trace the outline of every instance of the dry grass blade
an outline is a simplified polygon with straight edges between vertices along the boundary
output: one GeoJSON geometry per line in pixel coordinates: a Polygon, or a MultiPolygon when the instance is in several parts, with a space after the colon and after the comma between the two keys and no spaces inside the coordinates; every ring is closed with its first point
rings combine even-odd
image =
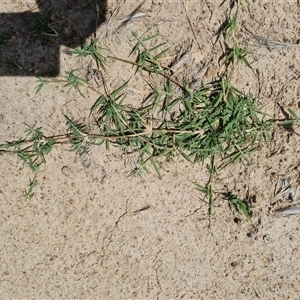
{"type": "Polygon", "coordinates": [[[255,38],[261,43],[257,45],[253,45],[253,46],[262,47],[266,47],[269,49],[280,49],[294,47],[300,46],[298,44],[284,43],[280,42],[276,42],[261,36],[255,34],[245,27],[244,27],[247,33],[251,35],[255,38]]]}
{"type": "Polygon", "coordinates": [[[284,215],[295,215],[300,214],[300,206],[291,206],[293,207],[288,207],[281,210],[279,212],[284,215]]]}

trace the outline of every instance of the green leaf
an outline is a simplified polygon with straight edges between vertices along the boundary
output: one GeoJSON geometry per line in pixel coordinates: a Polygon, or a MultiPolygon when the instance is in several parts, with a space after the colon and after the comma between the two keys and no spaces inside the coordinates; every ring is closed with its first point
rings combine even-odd
{"type": "Polygon", "coordinates": [[[229,200],[230,204],[234,207],[235,211],[242,213],[246,216],[249,221],[251,221],[251,219],[250,215],[248,211],[248,207],[246,203],[235,195],[230,192],[229,195],[229,200]]]}
{"type": "Polygon", "coordinates": [[[291,109],[289,108],[287,109],[289,113],[294,119],[295,120],[298,122],[300,119],[300,117],[291,109]]]}

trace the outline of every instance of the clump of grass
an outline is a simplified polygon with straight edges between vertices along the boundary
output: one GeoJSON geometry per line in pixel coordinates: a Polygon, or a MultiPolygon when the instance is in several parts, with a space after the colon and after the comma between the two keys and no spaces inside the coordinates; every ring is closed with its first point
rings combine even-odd
{"type": "Polygon", "coordinates": [[[223,64],[227,66],[231,63],[234,66],[241,62],[251,69],[253,69],[252,68],[246,57],[249,53],[247,49],[244,47],[240,47],[237,45],[235,45],[229,52],[226,56],[223,62],[223,64]]]}
{"type": "MultiPolygon", "coordinates": [[[[270,140],[270,132],[274,119],[264,120],[265,114],[257,107],[255,98],[250,94],[244,94],[232,85],[229,78],[223,78],[194,90],[172,81],[166,70],[159,65],[158,59],[165,51],[158,51],[162,44],[148,48],[146,42],[151,40],[156,36],[148,36],[143,35],[137,39],[137,44],[133,47],[137,55],[137,62],[133,62],[140,70],[163,76],[165,82],[162,88],[152,85],[152,91],[144,102],[138,107],[134,108],[124,104],[126,96],[124,92],[127,82],[111,93],[100,96],[91,108],[91,113],[97,125],[97,132],[90,132],[86,125],[66,117],[68,129],[66,133],[59,136],[45,137],[40,129],[29,125],[27,131],[30,137],[0,146],[2,153],[11,148],[34,172],[45,161],[45,157],[56,144],[69,142],[76,151],[84,151],[88,145],[105,143],[108,150],[113,145],[125,151],[137,154],[136,168],[132,171],[132,175],[142,175],[142,171],[148,171],[149,163],[153,166],[160,178],[164,159],[178,155],[182,155],[187,160],[192,163],[210,161],[211,171],[219,172],[228,165],[246,160],[248,155],[259,148],[265,140],[270,140]],[[219,165],[214,164],[218,157],[219,165]]],[[[66,86],[74,87],[83,96],[79,86],[88,84],[85,79],[78,77],[73,70],[61,79],[38,78],[37,92],[46,84],[52,82],[64,82],[66,86]]]]}
{"type": "MultiPolygon", "coordinates": [[[[37,79],[38,84],[36,87],[36,93],[40,92],[42,88],[46,85],[50,83],[63,83],[66,88],[68,86],[77,90],[81,96],[85,98],[85,96],[81,89],[84,86],[95,91],[100,94],[102,94],[97,90],[90,84],[88,82],[85,78],[79,76],[77,73],[81,69],[77,69],[66,72],[68,76],[63,76],[60,78],[52,78],[39,76],[37,79]]],[[[78,57],[91,57],[96,62],[97,66],[102,68],[106,72],[105,66],[106,64],[104,55],[102,51],[105,48],[98,48],[97,43],[98,39],[93,39],[89,45],[86,41],[83,45],[81,49],[76,49],[69,51],[72,54],[77,54],[78,57]]]]}
{"type": "Polygon", "coordinates": [[[104,56],[101,50],[105,50],[103,49],[98,49],[97,43],[98,41],[98,39],[93,39],[89,45],[86,41],[83,44],[81,49],[75,49],[70,51],[70,53],[75,54],[79,57],[85,57],[89,56],[93,58],[91,59],[94,59],[97,65],[98,69],[101,67],[104,71],[106,71],[105,66],[106,64],[104,56]]]}
{"type": "Polygon", "coordinates": [[[214,204],[216,200],[216,199],[213,194],[212,184],[210,180],[208,184],[204,186],[197,183],[198,182],[194,182],[192,183],[196,186],[196,190],[200,191],[200,192],[206,196],[204,197],[208,199],[208,207],[209,223],[209,227],[211,226],[213,211],[214,204]]]}
{"type": "Polygon", "coordinates": [[[33,190],[37,185],[37,180],[34,176],[34,179],[29,179],[29,185],[27,190],[25,190],[23,196],[24,194],[25,199],[29,200],[29,199],[33,198],[34,194],[33,190]]]}
{"type": "Polygon", "coordinates": [[[251,95],[245,95],[231,85],[227,79],[223,79],[189,94],[184,90],[180,96],[171,93],[174,84],[167,80],[163,91],[153,90],[153,94],[149,98],[146,106],[134,109],[122,104],[124,97],[122,93],[124,85],[109,95],[101,96],[92,107],[92,112],[97,111],[96,119],[101,135],[110,137],[115,139],[106,139],[106,144],[111,143],[130,152],[137,152],[139,156],[136,171],[147,170],[146,163],[150,161],[158,173],[159,167],[163,164],[157,159],[170,157],[180,154],[191,163],[203,162],[216,156],[220,157],[222,162],[220,170],[230,164],[241,161],[260,146],[265,139],[270,139],[269,131],[272,125],[272,121],[261,121],[264,114],[256,107],[255,98],[251,95]],[[152,117],[157,115],[156,111],[160,111],[160,119],[152,117]],[[174,119],[174,112],[178,113],[174,119]]]}
{"type": "MultiPolygon", "coordinates": [[[[205,186],[195,183],[197,189],[206,195],[208,199],[210,221],[213,211],[214,203],[216,199],[212,183],[214,176],[228,166],[240,162],[246,162],[249,155],[261,147],[264,142],[271,140],[270,130],[277,121],[263,112],[257,105],[256,98],[250,93],[244,93],[232,85],[230,80],[231,76],[224,75],[218,80],[202,86],[195,90],[189,87],[185,82],[181,83],[173,79],[167,68],[163,68],[158,61],[166,53],[167,49],[161,50],[165,43],[152,46],[148,46],[158,35],[147,35],[148,31],[140,36],[136,33],[132,33],[137,41],[131,53],[137,56],[135,61],[114,57],[110,57],[136,66],[139,71],[154,74],[162,79],[162,84],[157,85],[153,82],[149,83],[151,91],[144,101],[134,107],[126,104],[126,96],[125,89],[129,82],[123,84],[110,93],[101,94],[91,108],[91,113],[97,129],[91,132],[88,125],[65,116],[67,128],[64,134],[52,136],[45,136],[40,127],[26,125],[28,137],[0,145],[0,154],[9,153],[17,154],[20,159],[29,166],[32,171],[36,171],[40,165],[46,162],[45,156],[50,153],[55,145],[69,143],[74,151],[80,154],[88,152],[90,145],[105,144],[108,151],[112,145],[127,153],[136,153],[136,164],[130,175],[137,175],[142,176],[143,172],[148,172],[151,165],[157,173],[160,179],[164,160],[179,155],[191,163],[197,163],[206,164],[211,176],[208,182],[205,186]]],[[[67,73],[68,75],[57,79],[38,77],[37,93],[48,83],[60,83],[75,88],[83,98],[82,86],[98,91],[84,79],[78,76],[75,69],[67,73]]],[[[81,49],[72,50],[73,53],[83,57],[92,57],[100,68],[106,70],[105,56],[97,45],[98,39],[93,39],[90,44],[85,42],[81,49]]],[[[247,50],[235,44],[231,53],[227,54],[224,63],[234,66],[241,60],[246,66],[251,67],[247,59],[247,50]]],[[[229,201],[234,208],[249,218],[248,209],[244,202],[236,195],[230,194],[229,201]]],[[[225,32],[225,39],[233,35],[236,25],[236,15],[225,32]]],[[[25,193],[26,198],[31,198],[37,182],[36,179],[30,181],[29,189],[25,193]]],[[[291,117],[287,122],[297,122],[299,118],[293,111],[289,110],[291,117]]]]}
{"type": "Polygon", "coordinates": [[[235,213],[239,213],[244,214],[249,221],[251,221],[251,217],[249,213],[249,209],[246,203],[246,202],[241,199],[236,195],[231,192],[230,191],[227,195],[228,202],[230,207],[235,213]]]}
{"type": "Polygon", "coordinates": [[[22,70],[23,70],[23,67],[16,61],[9,59],[8,58],[5,62],[7,65],[15,69],[22,70]]]}
{"type": "Polygon", "coordinates": [[[165,71],[160,65],[158,60],[163,56],[168,49],[165,49],[155,55],[154,52],[166,43],[162,43],[153,47],[149,48],[146,43],[146,42],[151,40],[157,37],[159,35],[155,35],[145,36],[149,30],[145,31],[140,37],[135,33],[133,33],[134,37],[136,38],[137,42],[132,51],[132,53],[137,55],[137,59],[136,62],[141,70],[143,70],[147,71],[151,73],[160,74],[164,73],[165,71]]]}
{"type": "Polygon", "coordinates": [[[34,28],[33,28],[36,33],[43,38],[49,41],[54,42],[57,37],[58,39],[59,34],[58,33],[51,25],[50,19],[49,15],[44,15],[37,20],[35,25],[34,28]]]}
{"type": "Polygon", "coordinates": [[[15,153],[25,164],[29,166],[32,171],[36,171],[40,166],[42,164],[46,162],[45,155],[49,154],[57,142],[54,138],[48,138],[44,136],[41,130],[41,127],[38,128],[34,125],[32,126],[25,124],[27,127],[26,131],[27,133],[27,138],[12,142],[8,142],[4,145],[1,145],[0,148],[4,151],[12,151],[9,149],[13,149],[13,153],[15,153]]]}
{"type": "Polygon", "coordinates": [[[225,41],[230,37],[234,35],[236,29],[237,23],[237,12],[235,12],[231,18],[230,16],[226,23],[223,30],[223,33],[225,41]]]}
{"type": "Polygon", "coordinates": [[[81,92],[80,87],[83,86],[87,86],[88,84],[87,80],[84,78],[80,77],[75,74],[79,69],[76,69],[66,73],[69,74],[63,78],[66,78],[67,80],[67,84],[66,82],[65,87],[72,87],[78,91],[81,96],[85,98],[85,95],[81,92]]]}

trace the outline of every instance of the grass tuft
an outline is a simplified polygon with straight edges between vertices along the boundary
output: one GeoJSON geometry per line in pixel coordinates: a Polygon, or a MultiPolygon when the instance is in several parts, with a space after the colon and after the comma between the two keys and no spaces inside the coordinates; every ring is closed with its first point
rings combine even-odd
{"type": "MultiPolygon", "coordinates": [[[[161,179],[164,160],[180,155],[190,163],[198,163],[206,165],[211,177],[204,186],[194,182],[196,189],[205,195],[208,204],[210,225],[213,213],[213,207],[216,200],[213,184],[215,176],[228,166],[238,163],[246,163],[250,155],[271,140],[271,130],[275,124],[290,125],[300,120],[299,116],[288,107],[287,111],[288,119],[279,121],[266,114],[257,104],[257,99],[250,93],[244,93],[232,84],[231,75],[236,65],[241,62],[247,67],[252,68],[247,58],[248,51],[236,43],[234,36],[237,25],[237,9],[223,30],[224,40],[230,42],[229,36],[233,38],[232,46],[224,56],[223,64],[232,71],[224,74],[217,80],[193,89],[183,80],[183,84],[174,79],[169,69],[161,66],[160,62],[167,50],[164,43],[153,44],[158,35],[148,35],[149,29],[140,36],[133,32],[136,42],[130,54],[136,57],[135,61],[114,57],[109,57],[135,66],[142,76],[151,74],[160,79],[160,86],[147,79],[151,91],[145,99],[133,107],[127,104],[126,92],[129,82],[124,83],[110,93],[105,89],[104,95],[96,89],[85,79],[77,75],[78,69],[72,70],[60,78],[38,77],[36,89],[37,94],[47,83],[63,83],[65,87],[75,88],[83,98],[82,87],[90,88],[100,94],[89,111],[96,129],[90,131],[90,126],[66,116],[66,132],[55,136],[45,136],[41,127],[27,125],[26,137],[0,145],[0,154],[11,153],[15,154],[36,173],[41,164],[47,163],[45,158],[56,145],[68,143],[79,154],[87,153],[91,145],[99,145],[105,143],[107,151],[111,146],[117,147],[126,153],[135,155],[135,167],[130,174],[141,176],[150,170],[151,165],[161,179]]],[[[98,47],[98,39],[94,38],[90,43],[85,42],[80,49],[70,51],[79,57],[92,58],[100,69],[107,71],[106,58],[102,52],[105,48],[98,47]]],[[[251,221],[246,203],[231,191],[226,197],[231,207],[237,212],[242,213],[251,221]]],[[[34,196],[33,189],[37,183],[35,176],[24,195],[28,200],[34,196]]],[[[48,31],[40,27],[38,32],[52,38],[51,27],[46,23],[39,24],[48,27],[48,31]]],[[[235,0],[230,3],[238,5],[243,1],[235,0]]],[[[0,47],[7,37],[0,37],[0,47]]]]}

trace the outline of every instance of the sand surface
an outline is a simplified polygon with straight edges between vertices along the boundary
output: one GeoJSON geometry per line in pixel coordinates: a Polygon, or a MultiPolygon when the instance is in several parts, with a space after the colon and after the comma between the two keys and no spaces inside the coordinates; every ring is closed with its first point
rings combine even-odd
{"type": "MultiPolygon", "coordinates": [[[[272,133],[272,142],[251,155],[245,163],[230,167],[221,172],[215,180],[214,186],[219,195],[215,203],[211,228],[208,227],[208,205],[202,194],[196,190],[193,181],[205,185],[209,176],[205,167],[190,164],[180,156],[164,163],[161,181],[154,170],[140,177],[128,178],[128,172],[134,167],[134,160],[115,148],[108,152],[104,147],[92,146],[87,157],[80,156],[66,146],[58,146],[46,157],[47,161],[36,174],[38,182],[33,199],[25,200],[22,194],[34,175],[15,155],[0,156],[0,299],[300,299],[300,240],[299,235],[300,215],[285,216],[275,211],[297,203],[298,198],[291,204],[283,197],[274,197],[277,181],[289,179],[294,189],[300,184],[300,136],[299,124],[290,128],[276,127],[272,133]],[[252,222],[230,210],[221,193],[232,191],[244,199],[248,196],[252,222]]],[[[134,60],[129,55],[135,43],[132,31],[141,34],[151,27],[151,33],[158,33],[158,42],[166,42],[169,57],[175,56],[183,49],[191,48],[186,64],[177,70],[178,78],[186,73],[193,74],[197,80],[207,82],[219,76],[224,43],[217,40],[218,31],[229,13],[229,1],[149,1],[107,1],[105,20],[95,31],[100,45],[107,48],[107,54],[134,60]],[[142,3],[138,11],[146,15],[121,24],[124,18],[132,13],[142,3]]],[[[248,57],[254,72],[240,63],[235,70],[232,81],[240,90],[259,95],[260,106],[273,117],[280,119],[285,118],[279,105],[290,108],[300,115],[300,7],[297,1],[249,1],[250,5],[240,6],[236,36],[237,41],[251,52],[248,57]],[[294,44],[293,47],[273,48],[269,45],[261,45],[245,28],[255,34],[277,42],[294,44]]],[[[64,115],[86,122],[89,118],[90,110],[98,96],[96,92],[82,89],[86,97],[60,83],[48,84],[36,95],[37,78],[33,76],[14,76],[2,70],[0,80],[0,144],[24,137],[25,123],[42,127],[47,135],[64,133],[66,128],[64,115]]],[[[128,100],[139,104],[147,96],[148,86],[133,66],[108,58],[105,82],[110,92],[129,79],[128,100]]],[[[66,72],[79,68],[83,76],[89,72],[89,60],[68,54],[66,45],[59,46],[59,76],[65,76],[66,72]]],[[[35,1],[1,1],[0,13],[20,13],[37,7],[35,1]]],[[[40,65],[32,47],[32,73],[40,65]]],[[[91,82],[103,93],[103,87],[94,75],[91,82]]]]}

